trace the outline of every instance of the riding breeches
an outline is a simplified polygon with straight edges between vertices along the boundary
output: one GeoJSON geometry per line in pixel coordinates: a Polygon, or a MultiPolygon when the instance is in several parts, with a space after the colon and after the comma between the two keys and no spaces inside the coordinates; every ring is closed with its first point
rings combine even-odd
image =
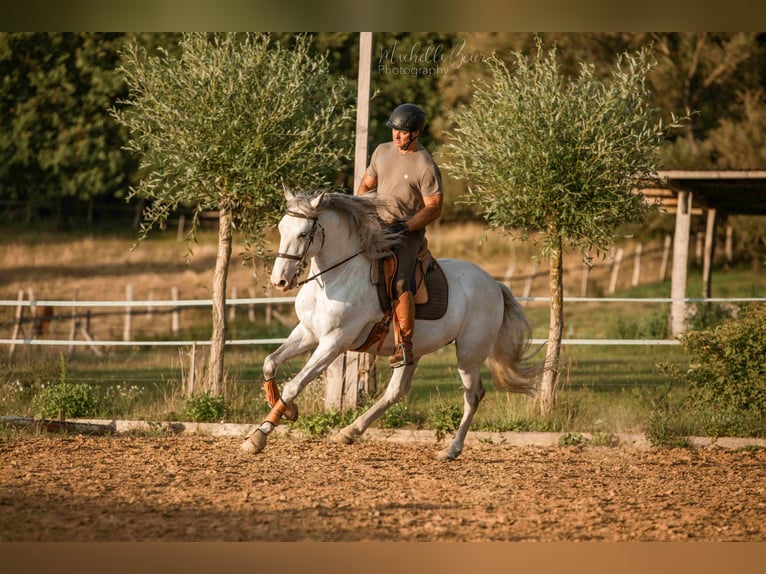
{"type": "Polygon", "coordinates": [[[423,244],[425,236],[425,229],[422,229],[404,234],[400,241],[394,248],[398,261],[396,275],[394,281],[394,297],[397,298],[405,291],[412,291],[411,282],[413,277],[418,254],[423,244]]]}

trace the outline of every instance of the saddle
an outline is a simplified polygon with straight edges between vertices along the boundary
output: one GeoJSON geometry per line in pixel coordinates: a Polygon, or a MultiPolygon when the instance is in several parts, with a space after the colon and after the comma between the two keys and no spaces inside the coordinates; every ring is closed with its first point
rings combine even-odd
{"type": "MultiPolygon", "coordinates": [[[[437,320],[443,317],[447,310],[449,290],[446,276],[437,260],[432,257],[426,241],[420,251],[411,282],[411,290],[414,295],[416,320],[437,320]]],[[[384,314],[383,319],[374,325],[366,341],[353,351],[364,352],[377,342],[381,343],[388,333],[393,316],[393,284],[398,262],[396,253],[372,263],[372,281],[377,287],[377,294],[381,310],[384,314]]]]}

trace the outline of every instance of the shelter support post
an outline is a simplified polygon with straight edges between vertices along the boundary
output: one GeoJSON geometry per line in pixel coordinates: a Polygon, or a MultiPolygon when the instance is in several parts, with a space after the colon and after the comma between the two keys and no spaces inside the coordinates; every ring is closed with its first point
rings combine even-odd
{"type": "MultiPolygon", "coordinates": [[[[367,353],[360,353],[349,351],[337,358],[326,371],[325,408],[329,410],[348,410],[358,408],[365,393],[372,397],[376,389],[375,365],[371,355],[367,353]]],[[[354,178],[352,193],[356,191],[364,175],[367,165],[369,122],[369,108],[372,56],[372,32],[361,32],[359,42],[359,57],[354,178]]]]}
{"type": "Polygon", "coordinates": [[[692,193],[687,191],[678,191],[678,205],[676,213],[675,230],[673,245],[673,251],[671,285],[671,296],[673,300],[671,304],[670,319],[671,334],[674,338],[682,335],[685,329],[686,309],[686,289],[690,235],[690,228],[692,208],[692,193]]]}
{"type": "Polygon", "coordinates": [[[715,251],[715,237],[716,215],[716,209],[707,209],[706,227],[704,248],[703,269],[703,287],[702,298],[711,298],[712,269],[715,251]]]}

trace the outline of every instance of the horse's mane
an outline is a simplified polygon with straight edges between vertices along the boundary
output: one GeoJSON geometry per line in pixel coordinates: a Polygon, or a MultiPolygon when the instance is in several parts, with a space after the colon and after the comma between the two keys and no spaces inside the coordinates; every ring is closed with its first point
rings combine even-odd
{"type": "Polygon", "coordinates": [[[298,209],[310,217],[318,216],[319,212],[327,209],[335,211],[346,216],[351,226],[356,229],[361,251],[371,259],[379,259],[390,254],[392,245],[396,242],[397,236],[386,232],[379,219],[377,213],[378,200],[373,196],[357,196],[334,192],[326,192],[317,208],[313,208],[310,203],[319,192],[294,191],[294,198],[288,202],[288,209],[298,209]]]}

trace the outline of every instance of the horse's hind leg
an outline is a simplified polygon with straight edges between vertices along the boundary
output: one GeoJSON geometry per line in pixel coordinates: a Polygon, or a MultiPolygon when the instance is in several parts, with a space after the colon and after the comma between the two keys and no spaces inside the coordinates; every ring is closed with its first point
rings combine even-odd
{"type": "Polygon", "coordinates": [[[480,373],[481,365],[468,368],[459,367],[459,372],[464,389],[464,405],[463,416],[454,438],[449,446],[437,454],[437,460],[454,460],[461,454],[466,436],[471,423],[478,406],[485,393],[481,379],[480,373]]]}
{"type": "Polygon", "coordinates": [[[382,397],[377,401],[366,411],[345,428],[341,429],[335,437],[335,441],[350,445],[359,436],[392,405],[404,397],[409,392],[418,360],[416,359],[414,364],[395,369],[386,389],[382,397]]]}

